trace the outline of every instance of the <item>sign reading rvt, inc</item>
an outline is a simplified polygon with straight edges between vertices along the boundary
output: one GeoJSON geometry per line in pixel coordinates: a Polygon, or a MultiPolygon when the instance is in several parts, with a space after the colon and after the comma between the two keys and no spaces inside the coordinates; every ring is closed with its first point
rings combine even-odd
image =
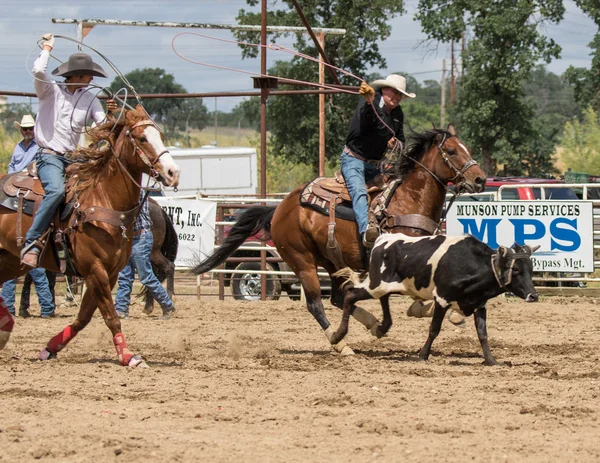
{"type": "Polygon", "coordinates": [[[496,250],[500,245],[509,246],[515,243],[533,246],[540,245],[540,249],[533,254],[532,259],[535,271],[554,272],[594,272],[593,227],[593,209],[591,201],[530,201],[468,202],[456,201],[447,214],[447,235],[471,234],[496,250]]]}

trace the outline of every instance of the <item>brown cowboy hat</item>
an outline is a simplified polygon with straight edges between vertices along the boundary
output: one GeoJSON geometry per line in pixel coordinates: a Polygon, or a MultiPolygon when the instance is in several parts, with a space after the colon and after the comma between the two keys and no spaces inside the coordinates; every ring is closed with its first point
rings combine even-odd
{"type": "Polygon", "coordinates": [[[88,55],[84,53],[75,53],[69,57],[68,61],[62,64],[52,71],[53,75],[65,77],[74,76],[89,76],[108,77],[108,76],[101,66],[93,62],[92,58],[88,55]]]}

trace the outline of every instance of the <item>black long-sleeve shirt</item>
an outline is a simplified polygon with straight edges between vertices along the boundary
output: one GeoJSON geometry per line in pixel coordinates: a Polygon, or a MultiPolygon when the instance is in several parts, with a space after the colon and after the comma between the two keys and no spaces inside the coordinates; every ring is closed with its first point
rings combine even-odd
{"type": "Polygon", "coordinates": [[[387,149],[387,143],[394,136],[405,144],[403,128],[404,115],[400,106],[395,107],[389,115],[385,109],[382,93],[376,92],[373,106],[367,103],[365,99],[361,98],[358,104],[350,124],[349,130],[346,141],[346,145],[355,153],[367,159],[374,160],[381,160],[387,149]],[[393,135],[387,127],[385,127],[373,111],[374,106],[382,120],[394,131],[393,135]]]}

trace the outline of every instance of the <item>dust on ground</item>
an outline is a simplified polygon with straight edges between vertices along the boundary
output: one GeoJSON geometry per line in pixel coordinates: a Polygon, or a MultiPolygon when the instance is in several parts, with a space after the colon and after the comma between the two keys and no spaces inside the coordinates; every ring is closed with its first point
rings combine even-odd
{"type": "MultiPolygon", "coordinates": [[[[300,301],[245,302],[207,297],[179,296],[176,315],[170,321],[142,314],[142,305],[131,307],[131,318],[121,323],[131,350],[144,356],[150,369],[121,368],[116,359],[110,333],[98,315],[54,361],[37,361],[38,350],[73,319],[77,307],[60,307],[57,319],[16,319],[15,331],[6,349],[0,352],[0,461],[137,462],[160,461],[262,462],[433,461],[600,461],[600,397],[600,308],[592,298],[544,298],[537,305],[502,296],[489,303],[488,330],[492,350],[502,366],[485,367],[472,320],[462,329],[445,322],[427,363],[418,361],[417,353],[427,337],[429,320],[406,317],[409,301],[403,297],[391,300],[394,325],[386,338],[377,340],[353,320],[346,340],[357,354],[346,358],[332,352],[317,324],[300,301]]],[[[342,312],[326,303],[328,317],[336,328],[342,312]]],[[[380,317],[378,302],[360,304],[380,317]]]]}

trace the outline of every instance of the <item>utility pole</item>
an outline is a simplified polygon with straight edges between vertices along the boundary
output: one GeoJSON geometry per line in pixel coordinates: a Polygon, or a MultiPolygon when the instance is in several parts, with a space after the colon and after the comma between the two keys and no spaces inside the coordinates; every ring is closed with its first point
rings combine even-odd
{"type": "Polygon", "coordinates": [[[454,40],[451,40],[451,58],[450,81],[450,102],[451,108],[455,103],[455,65],[454,44],[454,40]]]}
{"type": "Polygon", "coordinates": [[[461,77],[464,77],[464,61],[465,43],[465,34],[464,30],[462,34],[461,49],[461,77]]]}
{"type": "Polygon", "coordinates": [[[446,89],[446,61],[447,60],[443,59],[442,66],[441,92],[441,112],[440,117],[441,123],[441,127],[444,127],[445,123],[445,111],[446,89]]]}

